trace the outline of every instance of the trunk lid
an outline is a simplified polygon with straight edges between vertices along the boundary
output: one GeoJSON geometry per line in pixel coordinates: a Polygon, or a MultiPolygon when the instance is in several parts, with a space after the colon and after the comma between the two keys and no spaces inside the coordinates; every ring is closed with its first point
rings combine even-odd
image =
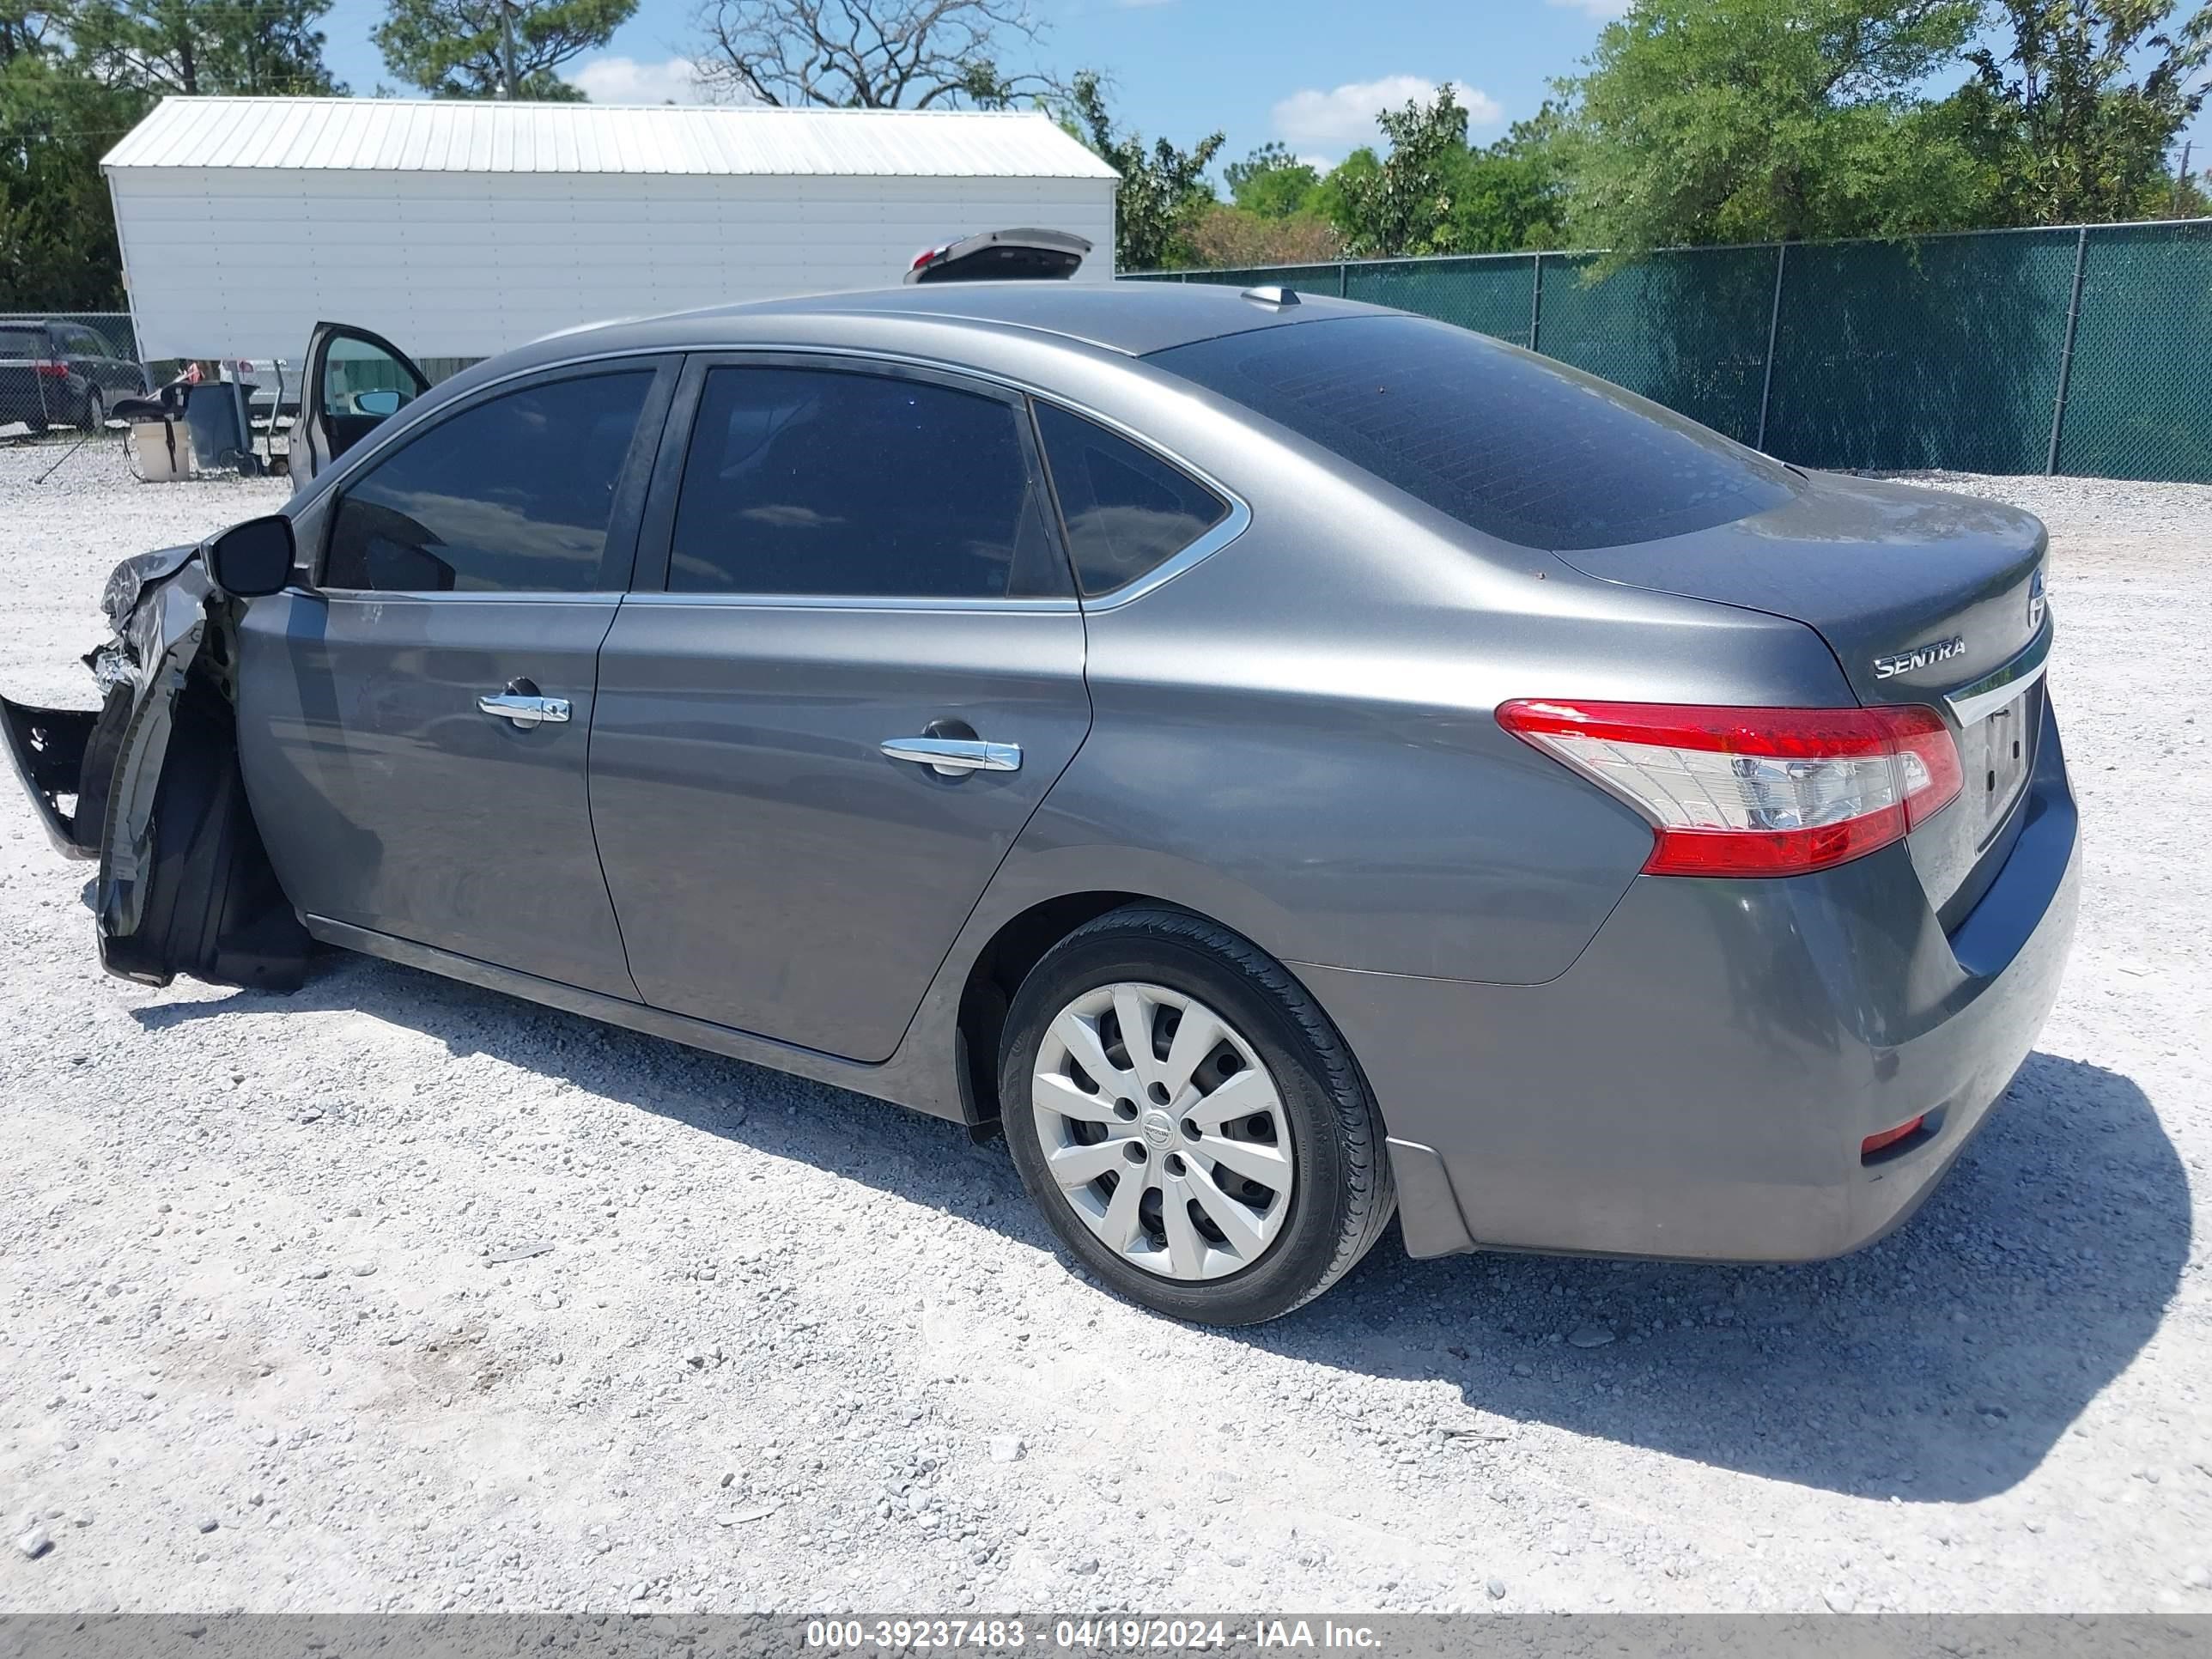
{"type": "Polygon", "coordinates": [[[2041,667],[2050,634],[2042,582],[2047,535],[2035,517],[2001,503],[1875,480],[1814,474],[1792,501],[1765,513],[1686,535],[1635,545],[1565,551],[1556,556],[1593,577],[1784,616],[1813,626],[1834,653],[1852,689],[1864,704],[1925,704],[1942,712],[1959,745],[1966,783],[1960,799],[1917,829],[1908,842],[1928,894],[1948,928],[1964,916],[2001,866],[2016,830],[2042,717],[2041,667]]]}

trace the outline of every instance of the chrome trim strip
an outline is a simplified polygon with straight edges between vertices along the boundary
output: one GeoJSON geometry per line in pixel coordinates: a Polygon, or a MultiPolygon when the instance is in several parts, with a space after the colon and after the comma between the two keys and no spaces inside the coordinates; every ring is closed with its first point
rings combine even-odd
{"type": "Polygon", "coordinates": [[[322,586],[308,590],[295,590],[327,599],[355,603],[434,602],[443,605],[489,603],[493,604],[531,603],[535,604],[615,605],[629,596],[620,590],[386,590],[322,586]]]}
{"type": "Polygon", "coordinates": [[[2015,657],[1984,677],[1945,695],[1944,700],[1962,727],[1972,726],[2013,701],[2039,681],[2046,672],[2053,629],[2047,626],[2015,657]]]}
{"type": "MultiPolygon", "coordinates": [[[[1212,474],[1111,416],[1061,392],[1012,375],[941,358],[848,346],[721,341],[634,347],[611,352],[588,353],[513,370],[488,379],[453,403],[465,403],[514,381],[562,370],[637,357],[757,356],[828,358],[932,370],[999,387],[1054,404],[1105,428],[1198,479],[1230,504],[1228,517],[1182,551],[1127,586],[1079,605],[1085,612],[1117,609],[1159,586],[1236,540],[1252,522],[1249,504],[1212,474]]],[[[362,451],[383,447],[370,437],[307,483],[287,507],[336,490],[373,458],[362,451]]],[[[866,599],[855,608],[904,609],[905,604],[866,599]]],[[[967,606],[1052,604],[1057,602],[959,601],[967,606]]],[[[626,602],[664,596],[630,592],[626,602]]],[[[838,602],[817,598],[807,602],[825,608],[838,602]]],[[[692,599],[713,596],[665,596],[692,599]]]]}
{"type": "Polygon", "coordinates": [[[1237,539],[1251,526],[1252,514],[1243,501],[1196,468],[1176,462],[1181,469],[1204,481],[1229,503],[1230,511],[1222,521],[1177,554],[1127,585],[1083,604],[1086,612],[1110,611],[1144,596],[1237,539]]]}
{"type": "Polygon", "coordinates": [[[942,775],[956,775],[972,770],[1012,772],[1019,770],[1023,754],[1018,745],[975,740],[924,736],[885,740],[879,744],[880,752],[891,759],[923,764],[942,775]]]}
{"type": "Polygon", "coordinates": [[[712,608],[882,611],[887,612],[941,611],[991,614],[1011,612],[1051,615],[1077,615],[1080,609],[1076,600],[1031,599],[995,599],[986,597],[894,597],[854,595],[775,594],[653,591],[631,592],[623,597],[625,607],[640,605],[712,608]]]}

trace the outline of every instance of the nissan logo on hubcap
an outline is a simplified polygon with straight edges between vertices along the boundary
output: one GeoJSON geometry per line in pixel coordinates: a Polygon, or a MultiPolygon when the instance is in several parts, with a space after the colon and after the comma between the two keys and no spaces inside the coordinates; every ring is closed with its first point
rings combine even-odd
{"type": "Polygon", "coordinates": [[[1170,1144],[1175,1130],[1175,1121],[1170,1114],[1163,1110],[1154,1109],[1146,1112],[1141,1120],[1140,1127],[1145,1139],[1154,1147],[1164,1147],[1170,1144]]]}

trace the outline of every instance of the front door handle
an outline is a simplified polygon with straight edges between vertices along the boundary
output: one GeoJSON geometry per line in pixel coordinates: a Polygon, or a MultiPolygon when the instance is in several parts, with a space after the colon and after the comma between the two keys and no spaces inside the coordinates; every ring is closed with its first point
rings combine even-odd
{"type": "Polygon", "coordinates": [[[927,765],[941,776],[959,776],[975,770],[1005,772],[1019,770],[1023,754],[1018,745],[969,739],[921,736],[886,740],[880,744],[881,752],[890,758],[927,765]]]}
{"type": "Polygon", "coordinates": [[[566,723],[572,718],[569,700],[511,691],[483,695],[477,699],[477,708],[484,714],[509,720],[519,729],[528,730],[546,723],[566,723]]]}

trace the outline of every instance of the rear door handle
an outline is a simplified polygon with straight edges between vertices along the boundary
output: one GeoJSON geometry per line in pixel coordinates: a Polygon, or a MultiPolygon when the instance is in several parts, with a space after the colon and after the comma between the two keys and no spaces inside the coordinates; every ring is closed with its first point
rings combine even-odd
{"type": "Polygon", "coordinates": [[[975,740],[921,736],[886,740],[880,744],[881,752],[890,758],[928,765],[940,775],[958,776],[973,770],[1010,772],[1019,770],[1023,754],[1018,745],[975,740]]]}
{"type": "Polygon", "coordinates": [[[508,692],[482,695],[477,699],[477,706],[482,714],[511,721],[518,729],[528,730],[545,723],[566,723],[571,720],[571,709],[568,699],[508,692]]]}

